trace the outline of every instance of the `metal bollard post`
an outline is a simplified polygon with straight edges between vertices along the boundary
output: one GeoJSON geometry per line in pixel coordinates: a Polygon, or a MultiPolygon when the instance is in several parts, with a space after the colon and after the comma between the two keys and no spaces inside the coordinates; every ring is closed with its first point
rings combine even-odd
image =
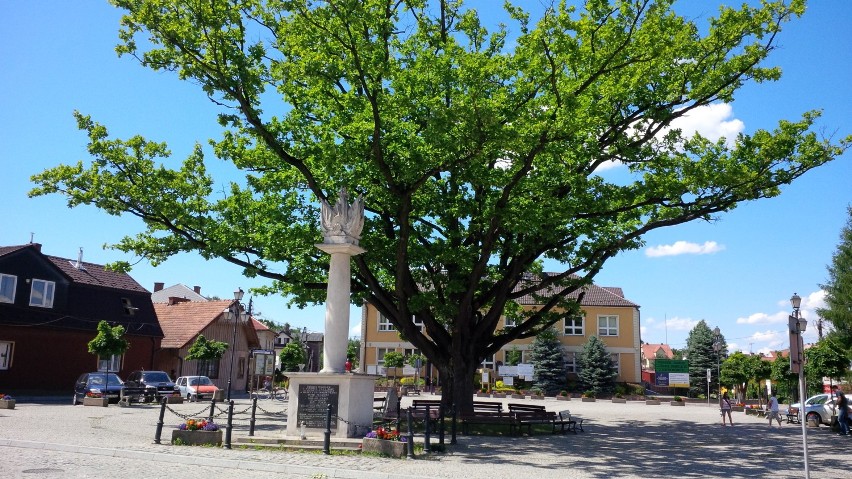
{"type": "Polygon", "coordinates": [[[255,396],[252,400],[252,408],[251,412],[250,425],[249,436],[254,436],[255,424],[256,419],[257,397],[255,396]]]}
{"type": "Polygon", "coordinates": [[[424,450],[425,453],[431,453],[431,448],[430,439],[431,435],[430,432],[431,414],[430,407],[427,403],[425,411],[425,427],[424,450]]]}
{"type": "Polygon", "coordinates": [[[167,401],[165,397],[162,398],[160,413],[156,428],[155,437],[154,442],[157,444],[161,444],[161,436],[164,423],[164,417],[166,406],[167,401]]]}
{"type": "Polygon", "coordinates": [[[332,405],[328,403],[326,414],[326,430],[324,431],[323,454],[330,455],[330,447],[331,425],[331,419],[332,405]]]}
{"type": "Polygon", "coordinates": [[[215,406],[216,402],[215,398],[211,400],[211,405],[209,414],[208,419],[208,421],[213,421],[214,415],[215,406]]]}
{"type": "Polygon", "coordinates": [[[445,445],[445,410],[442,404],[439,408],[439,422],[440,426],[439,431],[439,443],[443,449],[445,445]]]}
{"type": "Polygon", "coordinates": [[[227,449],[231,449],[231,440],[233,424],[232,421],[233,418],[234,400],[230,400],[229,403],[227,422],[227,428],[225,438],[225,443],[224,447],[227,449]]]}
{"type": "Polygon", "coordinates": [[[407,410],[408,436],[408,440],[407,457],[413,459],[414,457],[414,442],[412,413],[412,409],[409,407],[407,410]]]}
{"type": "Polygon", "coordinates": [[[450,444],[455,445],[457,444],[456,434],[457,432],[457,412],[454,404],[451,411],[452,415],[451,430],[451,439],[450,444]]]}
{"type": "MultiPolygon", "coordinates": [[[[396,429],[398,432],[401,428],[401,402],[398,397],[396,408],[396,429]]],[[[396,391],[392,393],[396,394],[396,391]]]]}

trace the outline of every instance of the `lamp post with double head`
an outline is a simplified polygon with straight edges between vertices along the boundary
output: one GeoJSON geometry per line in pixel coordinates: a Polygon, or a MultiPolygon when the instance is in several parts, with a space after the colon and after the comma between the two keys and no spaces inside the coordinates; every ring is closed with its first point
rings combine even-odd
{"type": "Polygon", "coordinates": [[[246,314],[244,311],[240,302],[242,300],[244,293],[242,289],[238,288],[234,293],[234,302],[228,312],[228,320],[233,321],[233,332],[231,346],[231,354],[228,380],[227,387],[227,401],[231,400],[232,381],[233,375],[234,360],[236,345],[236,335],[238,322],[241,322],[246,314]]]}
{"type": "Polygon", "coordinates": [[[801,422],[805,478],[809,479],[809,467],[806,422],[807,418],[805,406],[806,394],[804,371],[804,346],[802,337],[802,333],[806,330],[807,321],[802,317],[800,309],[801,303],[801,297],[794,293],[790,300],[793,310],[793,315],[789,316],[788,320],[790,344],[790,356],[791,372],[798,373],[799,385],[800,406],[799,411],[801,415],[801,422]]]}

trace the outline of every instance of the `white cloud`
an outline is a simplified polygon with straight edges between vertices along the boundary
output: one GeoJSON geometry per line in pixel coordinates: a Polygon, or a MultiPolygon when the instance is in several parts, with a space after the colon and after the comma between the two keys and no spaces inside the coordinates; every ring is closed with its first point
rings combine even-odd
{"type": "Polygon", "coordinates": [[[739,344],[737,343],[728,343],[728,351],[731,352],[737,351],[741,351],[741,348],[739,344]]]}
{"type": "Polygon", "coordinates": [[[685,241],[678,241],[670,245],[660,245],[645,249],[646,256],[651,257],[673,256],[685,254],[713,254],[725,249],[724,245],[720,245],[714,241],[707,241],[703,244],[692,243],[685,241]]]}
{"type": "Polygon", "coordinates": [[[788,313],[781,311],[771,315],[764,313],[755,313],[747,317],[743,317],[737,318],[736,323],[739,324],[766,324],[787,323],[788,313]]]}
{"type": "MultiPolygon", "coordinates": [[[[671,129],[680,129],[684,138],[691,138],[696,132],[714,142],[721,138],[725,138],[728,145],[732,146],[738,134],[744,131],[744,124],[741,120],[733,118],[733,110],[730,104],[723,103],[717,103],[696,108],[671,123],[671,129]]],[[[660,131],[660,135],[665,135],[668,130],[660,131]]]]}
{"type": "Polygon", "coordinates": [[[693,329],[700,321],[687,318],[682,318],[674,317],[667,320],[664,325],[659,325],[658,324],[658,328],[662,326],[675,331],[689,331],[693,329]]]}

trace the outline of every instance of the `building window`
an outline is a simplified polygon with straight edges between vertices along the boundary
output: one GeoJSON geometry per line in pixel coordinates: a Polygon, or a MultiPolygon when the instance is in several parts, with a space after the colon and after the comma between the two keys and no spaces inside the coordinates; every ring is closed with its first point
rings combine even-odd
{"type": "Polygon", "coordinates": [[[610,355],[612,363],[617,372],[620,373],[620,355],[617,353],[613,353],[610,355]]]}
{"type": "Polygon", "coordinates": [[[516,326],[517,324],[516,320],[514,318],[506,317],[504,315],[504,322],[505,328],[511,328],[516,326]]]}
{"type": "Polygon", "coordinates": [[[382,313],[379,313],[378,326],[378,331],[396,331],[395,326],[391,323],[389,319],[385,317],[382,313]]]}
{"type": "Polygon", "coordinates": [[[599,336],[618,336],[618,316],[612,315],[608,315],[606,316],[598,316],[598,332],[599,336]]]}
{"type": "Polygon", "coordinates": [[[416,328],[417,327],[421,332],[423,330],[424,322],[418,318],[416,315],[412,315],[412,322],[416,328]]]}
{"type": "Polygon", "coordinates": [[[34,306],[48,308],[52,308],[53,305],[55,282],[37,279],[33,279],[32,284],[31,295],[29,305],[34,306]]]}
{"type": "Polygon", "coordinates": [[[107,358],[98,357],[98,371],[106,372],[107,371],[113,372],[117,372],[121,370],[121,355],[113,355],[107,358]]]}
{"type": "Polygon", "coordinates": [[[569,318],[564,318],[564,335],[573,335],[584,336],[583,324],[584,326],[584,319],[581,315],[581,317],[569,318]]]}
{"type": "Polygon", "coordinates": [[[128,298],[121,298],[121,300],[125,315],[131,316],[135,315],[136,310],[138,310],[138,308],[133,306],[131,300],[128,298]]]}
{"type": "Polygon", "coordinates": [[[419,357],[420,353],[419,349],[413,348],[415,349],[404,349],[403,352],[404,357],[407,358],[414,355],[418,355],[419,357]]]}
{"type": "Polygon", "coordinates": [[[241,357],[238,360],[238,366],[237,377],[238,379],[242,379],[245,375],[245,358],[241,357]]]}
{"type": "Polygon", "coordinates": [[[386,353],[395,351],[395,349],[391,348],[376,348],[376,362],[378,366],[384,366],[384,357],[386,353]]]}
{"type": "Polygon", "coordinates": [[[7,370],[11,368],[14,346],[14,342],[8,341],[0,341],[0,370],[7,370]]]}
{"type": "Polygon", "coordinates": [[[578,374],[580,371],[580,367],[578,357],[578,353],[572,352],[565,352],[564,359],[565,357],[565,362],[566,372],[571,373],[578,374]]]}
{"type": "Polygon", "coordinates": [[[495,355],[491,355],[491,356],[486,357],[481,364],[482,368],[490,369],[494,369],[495,367],[495,355]]]}
{"type": "Polygon", "coordinates": [[[531,350],[523,350],[521,351],[522,355],[521,363],[528,364],[532,363],[533,351],[531,350]]]}
{"type": "Polygon", "coordinates": [[[14,303],[16,288],[17,277],[10,275],[0,273],[0,302],[10,303],[14,303]]]}
{"type": "Polygon", "coordinates": [[[198,370],[200,375],[206,376],[211,379],[218,379],[219,375],[219,359],[209,359],[207,360],[198,360],[198,370]]]}

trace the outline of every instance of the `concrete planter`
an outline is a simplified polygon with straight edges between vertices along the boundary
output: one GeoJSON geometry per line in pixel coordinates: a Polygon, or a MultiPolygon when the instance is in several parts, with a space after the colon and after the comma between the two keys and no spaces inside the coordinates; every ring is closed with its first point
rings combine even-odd
{"type": "Polygon", "coordinates": [[[647,405],[659,405],[661,404],[660,400],[646,400],[645,403],[647,405]]]}
{"type": "Polygon", "coordinates": [[[626,404],[626,399],[622,398],[612,398],[612,403],[626,404]]]}
{"type": "Polygon", "coordinates": [[[732,406],[731,409],[732,412],[741,412],[745,411],[744,407],[742,406],[732,406]]]}
{"type": "Polygon", "coordinates": [[[596,398],[582,397],[581,400],[583,402],[596,402],[596,398]]]}
{"type": "Polygon", "coordinates": [[[108,398],[101,398],[83,397],[83,405],[87,406],[108,407],[108,398]]]}
{"type": "Polygon", "coordinates": [[[490,394],[488,393],[484,393],[480,392],[476,394],[476,397],[486,398],[490,397],[490,394]]]}
{"type": "Polygon", "coordinates": [[[683,401],[671,401],[670,404],[672,406],[685,406],[686,403],[683,401]]]}
{"type": "Polygon", "coordinates": [[[220,446],[222,443],[222,430],[214,431],[192,430],[176,430],[178,429],[172,431],[172,438],[171,442],[173,445],[178,438],[183,445],[211,445],[220,446]]]}
{"type": "Polygon", "coordinates": [[[362,443],[362,452],[369,452],[387,456],[399,458],[405,456],[406,450],[407,442],[396,441],[392,441],[374,438],[363,438],[362,443]]]}
{"type": "Polygon", "coordinates": [[[13,400],[0,400],[0,409],[15,409],[16,400],[12,399],[13,400]]]}
{"type": "Polygon", "coordinates": [[[560,401],[570,401],[571,399],[571,397],[569,396],[557,396],[556,399],[560,401]]]}
{"type": "Polygon", "coordinates": [[[534,399],[543,400],[545,396],[543,395],[532,395],[531,394],[530,399],[534,399]]]}
{"type": "Polygon", "coordinates": [[[516,399],[525,399],[526,397],[525,395],[521,394],[513,394],[512,393],[511,398],[516,399]]]}
{"type": "Polygon", "coordinates": [[[167,404],[181,404],[184,402],[184,398],[180,396],[168,396],[167,399],[167,404]]]}
{"type": "Polygon", "coordinates": [[[491,397],[494,398],[505,398],[507,394],[503,393],[492,393],[491,397]]]}

